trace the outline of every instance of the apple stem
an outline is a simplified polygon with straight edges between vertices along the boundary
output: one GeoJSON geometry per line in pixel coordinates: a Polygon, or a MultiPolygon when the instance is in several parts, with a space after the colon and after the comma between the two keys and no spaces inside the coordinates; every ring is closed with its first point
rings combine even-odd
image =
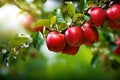
{"type": "Polygon", "coordinates": [[[85,19],[80,26],[84,26],[83,25],[86,21],[85,19]]]}

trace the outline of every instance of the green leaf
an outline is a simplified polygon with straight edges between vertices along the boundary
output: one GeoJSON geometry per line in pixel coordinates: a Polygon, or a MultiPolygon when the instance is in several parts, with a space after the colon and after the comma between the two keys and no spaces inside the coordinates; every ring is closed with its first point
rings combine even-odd
{"type": "Polygon", "coordinates": [[[33,37],[32,35],[33,39],[33,45],[35,49],[39,50],[40,48],[43,43],[43,36],[41,32],[37,32],[33,33],[33,37]]]}
{"type": "Polygon", "coordinates": [[[76,13],[73,17],[72,19],[74,20],[72,21],[76,23],[76,25],[81,25],[82,22],[84,18],[83,14],[79,13],[76,13]]]}
{"type": "Polygon", "coordinates": [[[68,13],[68,15],[72,17],[75,13],[75,9],[74,5],[71,1],[68,1],[64,3],[67,4],[66,9],[68,13]]]}
{"type": "Polygon", "coordinates": [[[65,20],[64,20],[60,9],[56,9],[55,11],[57,22],[58,23],[65,23],[65,20]]]}
{"type": "Polygon", "coordinates": [[[58,27],[58,30],[62,30],[63,29],[67,26],[65,20],[64,21],[63,17],[61,13],[61,10],[59,9],[57,9],[55,10],[57,23],[58,27]]]}
{"type": "Polygon", "coordinates": [[[56,22],[56,16],[53,16],[50,20],[50,24],[54,25],[56,22]]]}
{"type": "Polygon", "coordinates": [[[11,41],[10,44],[12,47],[17,46],[23,45],[25,43],[31,43],[32,41],[32,39],[30,35],[26,33],[19,33],[21,34],[17,34],[11,41]]]}
{"type": "Polygon", "coordinates": [[[115,60],[111,60],[111,67],[116,70],[120,69],[120,63],[119,62],[115,60]]]}
{"type": "Polygon", "coordinates": [[[103,36],[105,40],[109,41],[107,42],[112,42],[112,40],[111,36],[110,36],[108,31],[103,30],[102,33],[103,36]]]}
{"type": "Polygon", "coordinates": [[[92,59],[91,62],[92,67],[95,68],[96,68],[96,66],[98,62],[98,54],[95,54],[92,59]]]}
{"type": "Polygon", "coordinates": [[[73,17],[73,21],[78,21],[83,20],[84,17],[83,14],[79,13],[76,13],[73,17]]]}
{"type": "Polygon", "coordinates": [[[80,11],[80,12],[84,11],[84,10],[86,7],[87,0],[80,0],[80,2],[78,6],[78,7],[80,11]]]}
{"type": "Polygon", "coordinates": [[[37,21],[34,23],[34,26],[40,26],[49,27],[50,24],[48,19],[41,19],[37,21]]]}
{"type": "Polygon", "coordinates": [[[109,42],[108,47],[111,51],[115,50],[118,46],[117,44],[113,42],[109,42]]]}
{"type": "Polygon", "coordinates": [[[67,27],[66,23],[60,23],[56,24],[58,25],[58,30],[63,30],[67,27]]]}
{"type": "Polygon", "coordinates": [[[91,19],[90,15],[84,15],[84,20],[90,20],[91,19]]]}

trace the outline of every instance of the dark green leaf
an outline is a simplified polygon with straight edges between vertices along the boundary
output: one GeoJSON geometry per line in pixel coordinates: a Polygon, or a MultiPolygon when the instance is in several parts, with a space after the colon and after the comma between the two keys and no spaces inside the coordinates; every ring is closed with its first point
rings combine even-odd
{"type": "Polygon", "coordinates": [[[116,70],[120,69],[120,63],[115,60],[111,60],[111,67],[116,70]]]}
{"type": "Polygon", "coordinates": [[[43,36],[41,32],[37,32],[33,33],[33,37],[32,35],[33,39],[33,45],[35,49],[39,50],[40,48],[43,43],[43,36]]]}
{"type": "Polygon", "coordinates": [[[3,57],[3,63],[6,64],[9,62],[9,52],[8,52],[4,54],[3,57]]]}
{"type": "Polygon", "coordinates": [[[81,13],[86,7],[87,0],[80,0],[80,2],[78,6],[78,7],[81,13]]]}
{"type": "Polygon", "coordinates": [[[91,62],[92,67],[95,68],[96,68],[96,67],[98,60],[98,56],[99,55],[95,54],[92,59],[91,62]]]}
{"type": "Polygon", "coordinates": [[[34,26],[40,26],[49,27],[50,24],[48,19],[41,19],[37,21],[34,23],[34,26]]]}
{"type": "Polygon", "coordinates": [[[115,50],[118,46],[117,44],[113,42],[109,42],[108,46],[111,51],[115,50]]]}
{"type": "Polygon", "coordinates": [[[108,31],[104,31],[103,29],[102,34],[105,40],[108,40],[106,41],[111,42],[112,40],[111,36],[110,36],[108,31]]]}

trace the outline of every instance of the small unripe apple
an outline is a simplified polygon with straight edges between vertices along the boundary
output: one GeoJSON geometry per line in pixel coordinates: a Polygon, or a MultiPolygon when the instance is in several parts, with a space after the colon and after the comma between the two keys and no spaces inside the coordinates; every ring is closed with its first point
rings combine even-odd
{"type": "Polygon", "coordinates": [[[106,13],[102,8],[98,7],[91,7],[88,11],[88,13],[91,17],[90,21],[92,22],[95,27],[98,27],[103,25],[106,19],[106,13]]]}
{"type": "Polygon", "coordinates": [[[62,52],[63,54],[74,55],[78,52],[79,48],[80,47],[73,47],[67,44],[65,48],[64,48],[62,52]]]}
{"type": "Polygon", "coordinates": [[[54,32],[50,32],[47,36],[46,39],[46,43],[49,50],[52,51],[57,52],[61,52],[64,48],[66,45],[65,37],[64,34],[58,32],[52,31],[54,32]]]}
{"type": "Polygon", "coordinates": [[[90,23],[86,22],[83,26],[82,28],[84,32],[85,40],[84,39],[84,44],[88,46],[92,45],[94,42],[98,41],[98,32],[96,28],[92,26],[91,25],[90,23]]]}
{"type": "Polygon", "coordinates": [[[65,38],[67,42],[70,46],[76,47],[81,45],[83,42],[84,38],[84,34],[82,29],[80,29],[82,28],[78,26],[74,26],[69,28],[65,31],[65,38]]]}

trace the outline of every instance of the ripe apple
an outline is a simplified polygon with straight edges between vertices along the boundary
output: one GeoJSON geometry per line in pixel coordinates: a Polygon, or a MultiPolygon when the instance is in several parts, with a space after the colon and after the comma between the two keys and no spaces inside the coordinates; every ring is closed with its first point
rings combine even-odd
{"type": "Polygon", "coordinates": [[[83,26],[82,28],[84,32],[85,40],[84,39],[84,44],[88,46],[92,45],[94,42],[98,41],[98,32],[96,28],[90,25],[90,23],[86,22],[83,26]]]}
{"type": "Polygon", "coordinates": [[[108,24],[110,28],[115,29],[120,29],[120,22],[114,21],[108,21],[108,24]]]}
{"type": "Polygon", "coordinates": [[[65,32],[65,38],[67,42],[70,46],[76,47],[81,45],[83,42],[84,38],[84,34],[82,29],[80,28],[82,27],[76,26],[68,28],[65,32]]]}
{"type": "Polygon", "coordinates": [[[120,55],[120,37],[117,37],[116,41],[114,42],[117,44],[117,48],[112,52],[115,54],[120,55]]]}
{"type": "Polygon", "coordinates": [[[120,45],[120,37],[117,37],[116,42],[117,45],[120,45]]]}
{"type": "Polygon", "coordinates": [[[120,5],[116,4],[114,5],[106,11],[108,20],[109,27],[112,28],[116,29],[120,29],[120,5]]]}
{"type": "Polygon", "coordinates": [[[63,50],[66,45],[65,37],[64,34],[54,31],[52,32],[51,32],[47,35],[46,39],[46,43],[49,50],[56,52],[59,52],[63,50]]]}
{"type": "Polygon", "coordinates": [[[95,27],[98,27],[103,25],[106,19],[106,13],[102,8],[98,7],[91,7],[88,11],[88,13],[91,17],[90,21],[92,22],[95,27]]]}
{"type": "Polygon", "coordinates": [[[63,54],[74,55],[78,52],[79,49],[79,45],[78,47],[73,47],[67,44],[63,50],[62,52],[63,54]]]}
{"type": "Polygon", "coordinates": [[[118,45],[118,47],[112,52],[115,53],[113,54],[120,55],[120,45],[118,45]]]}
{"type": "Polygon", "coordinates": [[[36,26],[38,27],[34,27],[31,29],[35,32],[40,32],[38,31],[42,32],[43,30],[43,26],[36,26]]]}
{"type": "Polygon", "coordinates": [[[106,11],[108,20],[111,21],[119,21],[120,19],[120,5],[116,4],[117,5],[114,5],[106,11]]]}

